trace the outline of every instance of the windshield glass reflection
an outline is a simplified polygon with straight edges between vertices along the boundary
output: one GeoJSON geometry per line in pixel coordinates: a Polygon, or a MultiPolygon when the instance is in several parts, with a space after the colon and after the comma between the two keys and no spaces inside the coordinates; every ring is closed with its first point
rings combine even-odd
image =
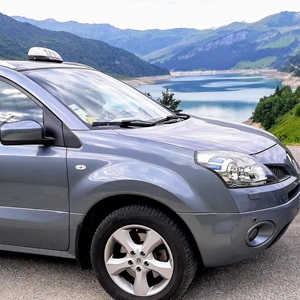
{"type": "Polygon", "coordinates": [[[42,70],[36,70],[28,72],[27,75],[37,83],[43,87],[55,97],[64,104],[86,123],[93,124],[96,122],[115,122],[129,120],[156,121],[170,115],[170,111],[144,95],[140,92],[117,80],[95,70],[77,69],[44,69],[42,70]]]}

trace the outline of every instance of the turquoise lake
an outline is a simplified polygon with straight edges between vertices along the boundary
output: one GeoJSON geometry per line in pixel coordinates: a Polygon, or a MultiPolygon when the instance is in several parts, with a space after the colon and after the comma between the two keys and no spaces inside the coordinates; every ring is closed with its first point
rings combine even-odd
{"type": "Polygon", "coordinates": [[[277,80],[258,75],[227,74],[221,75],[217,75],[184,76],[176,77],[149,85],[141,85],[136,88],[145,93],[150,93],[153,99],[162,98],[162,91],[166,91],[167,88],[174,93],[174,98],[181,101],[179,108],[186,113],[194,115],[220,119],[226,121],[243,122],[250,118],[260,98],[264,96],[268,96],[274,93],[277,86],[281,87],[281,82],[277,80]]]}

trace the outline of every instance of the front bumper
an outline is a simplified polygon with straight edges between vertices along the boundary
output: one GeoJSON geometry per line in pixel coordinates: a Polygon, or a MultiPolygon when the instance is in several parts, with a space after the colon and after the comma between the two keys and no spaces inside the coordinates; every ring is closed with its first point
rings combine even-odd
{"type": "Polygon", "coordinates": [[[209,213],[187,214],[180,214],[181,217],[191,229],[199,249],[204,266],[208,267],[219,266],[234,263],[256,255],[270,246],[278,240],[298,213],[299,211],[299,202],[300,192],[298,192],[287,202],[281,205],[264,209],[238,213],[209,213]]]}

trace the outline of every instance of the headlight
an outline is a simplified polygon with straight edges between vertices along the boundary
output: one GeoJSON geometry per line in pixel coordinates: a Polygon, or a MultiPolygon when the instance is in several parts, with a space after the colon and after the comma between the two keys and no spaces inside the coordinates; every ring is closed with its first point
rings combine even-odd
{"type": "Polygon", "coordinates": [[[269,169],[254,158],[248,155],[242,154],[237,152],[223,151],[212,151],[199,151],[195,152],[195,162],[198,164],[209,168],[221,176],[226,183],[230,188],[241,187],[246,187],[263,185],[269,182],[276,181],[276,179],[274,175],[269,169]]]}

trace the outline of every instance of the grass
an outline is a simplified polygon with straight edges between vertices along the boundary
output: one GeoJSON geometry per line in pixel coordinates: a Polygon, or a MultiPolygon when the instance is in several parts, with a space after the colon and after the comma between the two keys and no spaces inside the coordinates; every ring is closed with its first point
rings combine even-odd
{"type": "Polygon", "coordinates": [[[296,116],[295,113],[295,109],[293,109],[278,119],[276,123],[269,131],[277,137],[278,137],[280,141],[284,143],[286,145],[300,145],[300,117],[296,116]]]}
{"type": "Polygon", "coordinates": [[[250,69],[259,69],[266,68],[270,67],[271,64],[276,61],[277,57],[273,56],[274,57],[268,57],[251,62],[252,61],[242,61],[237,64],[233,69],[245,69],[243,70],[250,69]]]}
{"type": "Polygon", "coordinates": [[[277,40],[271,41],[270,42],[265,44],[261,44],[261,45],[256,48],[258,49],[275,48],[281,48],[286,47],[293,43],[295,40],[295,36],[292,34],[288,34],[284,36],[277,40]]]}

